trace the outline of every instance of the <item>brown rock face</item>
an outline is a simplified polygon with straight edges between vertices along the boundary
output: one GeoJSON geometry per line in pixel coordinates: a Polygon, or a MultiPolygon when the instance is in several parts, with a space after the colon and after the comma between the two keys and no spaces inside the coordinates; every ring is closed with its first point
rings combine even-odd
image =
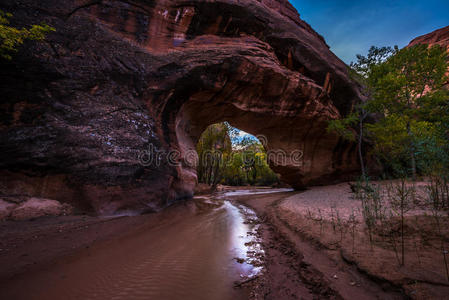
{"type": "Polygon", "coordinates": [[[261,135],[272,154],[270,163],[286,182],[298,188],[313,184],[323,184],[346,179],[358,170],[356,146],[326,132],[327,121],[347,113],[356,99],[360,98],[359,87],[348,77],[346,65],[330,52],[322,37],[301,20],[297,12],[286,0],[152,1],[101,1],[27,0],[21,1],[3,0],[0,9],[14,13],[13,26],[24,26],[44,21],[57,29],[44,43],[27,43],[11,62],[1,61],[0,86],[2,93],[0,134],[2,193],[42,197],[73,203],[106,214],[121,210],[157,209],[177,199],[191,196],[196,182],[194,145],[205,128],[212,123],[225,121],[254,135],[261,135]]]}
{"type": "Polygon", "coordinates": [[[71,212],[71,206],[68,204],[62,204],[56,200],[37,198],[33,198],[23,199],[22,203],[15,204],[14,202],[10,202],[0,199],[0,221],[5,219],[18,220],[26,220],[44,216],[56,216],[70,214],[71,212]]]}
{"type": "Polygon", "coordinates": [[[437,44],[447,48],[449,48],[449,26],[446,26],[446,27],[439,29],[427,34],[418,37],[414,39],[410,42],[408,46],[412,46],[418,44],[426,44],[433,45],[437,44]]]}

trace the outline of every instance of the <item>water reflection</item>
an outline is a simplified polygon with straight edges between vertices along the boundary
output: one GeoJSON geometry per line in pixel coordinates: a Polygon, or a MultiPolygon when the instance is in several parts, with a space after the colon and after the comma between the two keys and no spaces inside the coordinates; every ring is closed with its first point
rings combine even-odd
{"type": "Polygon", "coordinates": [[[257,194],[282,193],[280,192],[290,192],[294,191],[294,189],[288,188],[270,189],[266,188],[262,188],[258,189],[247,189],[231,191],[224,192],[221,197],[230,197],[241,196],[257,194]]]}
{"type": "Polygon", "coordinates": [[[184,299],[230,299],[235,300],[248,298],[244,290],[234,288],[234,283],[259,274],[263,269],[262,265],[263,251],[257,233],[259,227],[257,217],[252,210],[221,198],[199,197],[182,205],[177,205],[149,218],[146,224],[134,232],[123,237],[96,245],[64,261],[32,274],[27,274],[10,282],[5,286],[0,287],[0,299],[184,299]]]}
{"type": "Polygon", "coordinates": [[[262,271],[262,261],[264,253],[258,233],[259,226],[256,214],[251,210],[243,206],[236,207],[228,201],[224,201],[224,207],[227,211],[232,221],[231,232],[230,231],[231,240],[230,244],[231,250],[234,254],[237,262],[241,263],[241,272],[240,276],[243,278],[247,278],[252,277],[258,274],[262,271]]]}

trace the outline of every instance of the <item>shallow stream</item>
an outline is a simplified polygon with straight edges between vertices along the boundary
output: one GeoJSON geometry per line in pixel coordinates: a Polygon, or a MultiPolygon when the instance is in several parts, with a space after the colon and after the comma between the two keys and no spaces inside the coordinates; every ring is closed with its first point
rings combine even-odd
{"type": "Polygon", "coordinates": [[[248,298],[247,291],[234,287],[235,283],[244,281],[263,272],[263,250],[257,233],[258,227],[258,218],[251,209],[229,201],[232,196],[281,191],[282,190],[264,190],[227,192],[215,197],[197,197],[190,201],[169,208],[158,214],[133,232],[119,238],[96,245],[34,274],[26,274],[10,286],[10,299],[230,299],[235,300],[248,298]]]}

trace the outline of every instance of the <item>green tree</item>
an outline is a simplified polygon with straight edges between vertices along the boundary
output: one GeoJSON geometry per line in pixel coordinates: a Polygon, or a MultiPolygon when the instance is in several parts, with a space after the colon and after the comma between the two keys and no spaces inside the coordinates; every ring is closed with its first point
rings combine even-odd
{"type": "Polygon", "coordinates": [[[368,111],[381,114],[381,121],[369,126],[376,142],[382,149],[390,143],[396,143],[395,147],[404,147],[400,154],[407,153],[412,176],[415,180],[417,169],[417,159],[419,139],[416,132],[435,134],[435,130],[432,130],[432,123],[445,123],[448,116],[442,116],[437,113],[447,108],[448,96],[447,92],[442,88],[447,79],[448,60],[446,50],[437,45],[430,47],[426,45],[417,45],[396,51],[393,55],[387,58],[383,62],[372,64],[368,69],[366,77],[371,94],[367,105],[368,111]],[[433,112],[430,119],[428,116],[429,112],[433,112]]]}
{"type": "Polygon", "coordinates": [[[351,113],[347,116],[343,118],[329,121],[327,129],[328,132],[333,132],[337,134],[343,138],[350,141],[357,141],[358,147],[358,152],[359,160],[361,168],[362,177],[366,177],[366,173],[362,150],[363,138],[363,133],[364,121],[367,115],[366,111],[364,109],[362,104],[359,104],[357,111],[351,113]],[[358,130],[357,132],[354,128],[358,122],[359,126],[358,130]]]}
{"type": "Polygon", "coordinates": [[[357,62],[351,62],[350,66],[353,73],[352,75],[364,83],[365,87],[364,91],[366,92],[370,90],[370,86],[366,83],[370,77],[373,67],[383,63],[393,54],[399,52],[398,46],[390,47],[381,47],[371,46],[366,57],[360,54],[356,54],[357,62]]]}
{"type": "Polygon", "coordinates": [[[232,151],[232,145],[228,131],[229,129],[227,123],[218,123],[210,126],[205,130],[201,136],[197,145],[197,151],[199,158],[198,169],[198,181],[211,185],[216,185],[221,180],[224,169],[232,151]]]}
{"type": "Polygon", "coordinates": [[[239,130],[233,127],[229,123],[225,122],[211,125],[202,134],[197,145],[197,150],[199,158],[198,170],[198,181],[212,185],[223,183],[229,185],[271,185],[275,183],[279,183],[279,176],[271,170],[267,162],[266,156],[266,152],[262,144],[254,136],[246,136],[242,138],[239,134],[239,130]]]}
{"type": "Polygon", "coordinates": [[[366,179],[366,169],[364,161],[362,148],[363,146],[365,121],[369,114],[366,108],[366,100],[369,100],[372,94],[371,88],[368,82],[373,66],[383,63],[389,56],[398,51],[396,45],[394,48],[388,47],[378,47],[372,46],[369,50],[367,56],[356,54],[357,60],[356,62],[351,62],[349,72],[351,77],[355,80],[361,83],[363,87],[362,91],[364,99],[361,99],[359,103],[356,104],[352,112],[344,118],[330,121],[327,128],[328,132],[334,132],[349,141],[357,141],[359,161],[360,162],[362,177],[366,179]]]}
{"type": "MultiPolygon", "coordinates": [[[[235,149],[233,151],[233,158],[234,162],[231,169],[234,173],[228,178],[225,177],[225,180],[233,178],[233,181],[238,181],[240,186],[243,183],[254,185],[271,185],[279,182],[279,176],[271,170],[268,164],[266,151],[262,144],[254,137],[249,136],[242,139],[235,145],[235,149]],[[236,177],[237,174],[240,177],[236,177]]],[[[225,182],[228,184],[233,184],[230,182],[225,182]]]]}
{"type": "Polygon", "coordinates": [[[45,35],[50,32],[55,30],[54,28],[47,25],[43,23],[39,25],[32,25],[29,29],[25,28],[19,29],[8,25],[10,24],[9,20],[12,16],[12,14],[4,12],[0,10],[0,57],[7,60],[12,60],[12,53],[17,52],[18,47],[20,46],[27,40],[41,41],[45,39],[45,35]]]}

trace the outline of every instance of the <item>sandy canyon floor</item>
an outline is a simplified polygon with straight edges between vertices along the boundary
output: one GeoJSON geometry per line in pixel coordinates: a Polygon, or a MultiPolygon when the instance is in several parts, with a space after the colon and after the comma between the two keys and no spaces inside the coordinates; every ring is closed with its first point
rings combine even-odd
{"type": "MultiPolygon", "coordinates": [[[[278,190],[228,187],[212,195],[202,195],[192,200],[176,204],[159,213],[138,216],[98,217],[83,215],[45,218],[16,222],[8,221],[0,224],[0,299],[7,299],[111,299],[230,299],[445,299],[449,297],[449,284],[446,278],[443,258],[438,239],[431,234],[429,216],[418,210],[412,211],[406,222],[408,233],[405,251],[406,263],[402,267],[397,260],[397,253],[389,240],[379,234],[370,242],[359,213],[361,204],[353,199],[349,183],[314,188],[301,192],[278,190]],[[356,215],[352,224],[347,220],[356,215]]],[[[446,217],[443,227],[448,229],[446,217]]]]}

